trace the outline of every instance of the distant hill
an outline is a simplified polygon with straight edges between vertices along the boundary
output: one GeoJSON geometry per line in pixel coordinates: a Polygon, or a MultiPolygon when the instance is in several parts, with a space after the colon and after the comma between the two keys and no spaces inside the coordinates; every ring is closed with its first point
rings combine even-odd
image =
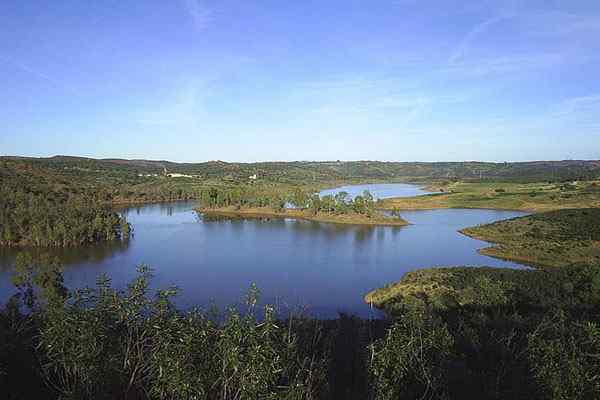
{"type": "Polygon", "coordinates": [[[221,161],[211,161],[199,163],[178,163],[162,160],[95,159],[82,157],[64,156],[56,156],[51,158],[0,157],[0,159],[20,160],[51,169],[70,169],[75,168],[87,171],[125,173],[160,173],[165,168],[170,172],[199,175],[208,178],[222,178],[245,179],[250,175],[257,174],[264,179],[281,182],[346,180],[353,179],[370,179],[418,181],[461,179],[466,180],[533,181],[550,181],[600,179],[600,160],[574,160],[519,162],[496,163],[471,161],[461,162],[392,162],[370,161],[305,161],[283,162],[233,163],[221,161]]]}

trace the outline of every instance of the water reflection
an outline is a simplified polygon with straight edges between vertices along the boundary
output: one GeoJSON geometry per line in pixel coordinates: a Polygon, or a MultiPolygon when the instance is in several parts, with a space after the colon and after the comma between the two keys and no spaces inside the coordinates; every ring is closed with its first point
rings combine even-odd
{"type": "Polygon", "coordinates": [[[106,259],[127,251],[130,244],[130,240],[117,241],[95,245],[83,246],[76,249],[54,248],[31,248],[27,247],[21,248],[6,248],[0,247],[0,271],[5,271],[11,269],[18,254],[24,252],[30,253],[36,255],[47,254],[53,257],[57,257],[63,265],[67,267],[79,264],[92,263],[101,263],[106,259]]]}

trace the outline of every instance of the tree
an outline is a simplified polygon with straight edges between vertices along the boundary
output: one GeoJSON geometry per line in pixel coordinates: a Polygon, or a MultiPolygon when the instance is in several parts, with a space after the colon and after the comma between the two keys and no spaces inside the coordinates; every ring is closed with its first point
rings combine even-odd
{"type": "Polygon", "coordinates": [[[349,194],[348,193],[344,191],[339,191],[335,196],[336,208],[336,212],[339,213],[344,214],[348,212],[349,207],[348,202],[348,198],[349,194]]]}
{"type": "Polygon", "coordinates": [[[376,342],[370,346],[371,356],[370,368],[375,398],[383,400],[393,400],[401,398],[412,399],[432,399],[444,398],[445,385],[444,384],[453,345],[453,339],[445,325],[440,320],[427,314],[422,314],[415,311],[409,311],[401,316],[388,332],[386,337],[376,342]]]}

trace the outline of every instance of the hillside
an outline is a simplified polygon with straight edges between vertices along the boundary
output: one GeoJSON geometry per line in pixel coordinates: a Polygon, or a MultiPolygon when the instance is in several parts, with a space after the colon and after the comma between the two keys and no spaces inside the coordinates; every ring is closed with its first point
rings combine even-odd
{"type": "Polygon", "coordinates": [[[591,264],[600,262],[600,208],[578,209],[559,210],[500,221],[494,223],[465,229],[460,231],[468,236],[494,243],[496,245],[481,250],[481,254],[533,264],[537,266],[555,267],[579,263],[591,264]]]}
{"type": "Polygon", "coordinates": [[[4,159],[16,159],[51,169],[77,168],[90,171],[113,171],[145,173],[161,173],[165,167],[170,172],[200,175],[207,179],[247,179],[249,175],[257,174],[265,179],[276,182],[289,183],[305,181],[370,180],[401,180],[405,181],[460,180],[522,182],[600,179],[600,161],[585,161],[579,160],[502,163],[472,162],[392,162],[370,161],[306,161],[284,162],[234,163],[220,161],[211,161],[199,163],[177,163],[166,161],[107,159],[102,160],[78,157],[57,156],[49,158],[4,157],[4,159]]]}

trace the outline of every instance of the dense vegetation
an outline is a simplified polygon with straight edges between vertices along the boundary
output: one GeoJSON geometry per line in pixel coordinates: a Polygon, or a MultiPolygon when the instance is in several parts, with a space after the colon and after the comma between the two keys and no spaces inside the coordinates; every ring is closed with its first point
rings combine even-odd
{"type": "Polygon", "coordinates": [[[529,263],[542,267],[547,266],[563,266],[578,263],[600,263],[600,208],[591,208],[589,209],[580,209],[560,210],[530,215],[465,229],[461,232],[473,237],[495,243],[495,246],[481,250],[482,254],[529,263]]]}
{"type": "Polygon", "coordinates": [[[54,193],[64,198],[82,196],[106,204],[184,200],[196,197],[197,182],[180,179],[162,179],[158,177],[142,176],[135,170],[127,168],[117,164],[93,163],[89,165],[74,161],[64,162],[57,164],[45,161],[17,160],[0,158],[0,181],[3,187],[8,186],[39,194],[54,193]]]}
{"type": "Polygon", "coordinates": [[[27,178],[27,174],[7,174],[7,169],[3,168],[0,177],[0,245],[9,246],[43,246],[66,247],[129,238],[131,228],[125,219],[109,209],[95,197],[85,193],[70,193],[64,190],[46,187],[43,180],[33,183],[27,178]]]}
{"type": "Polygon", "coordinates": [[[421,270],[409,273],[399,282],[368,294],[366,300],[383,309],[396,321],[385,339],[377,342],[374,368],[376,397],[384,399],[400,398],[557,399],[594,399],[600,397],[600,265],[556,268],[549,270],[516,270],[485,268],[448,268],[421,270]]]}

